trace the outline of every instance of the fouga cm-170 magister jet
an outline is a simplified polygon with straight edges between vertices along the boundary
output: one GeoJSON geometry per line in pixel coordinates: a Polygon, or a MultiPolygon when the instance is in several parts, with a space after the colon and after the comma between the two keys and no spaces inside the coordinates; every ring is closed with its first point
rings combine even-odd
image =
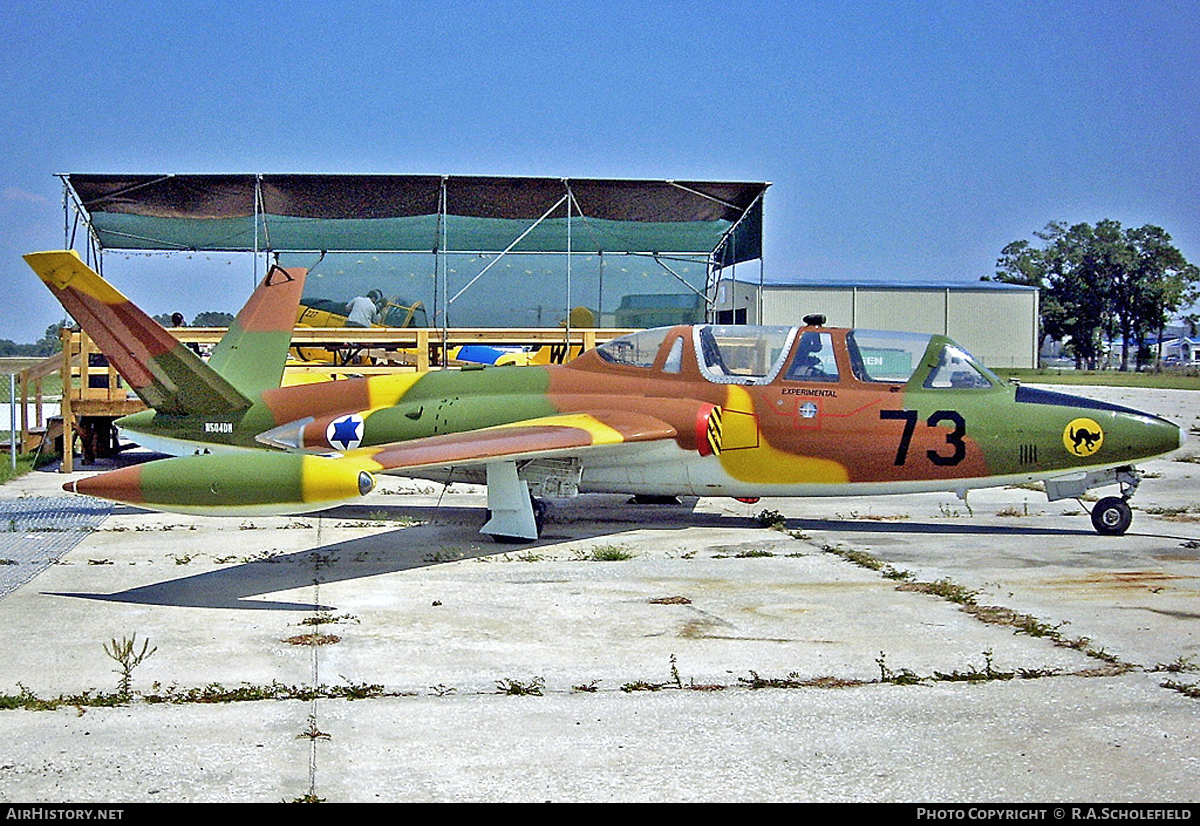
{"type": "Polygon", "coordinates": [[[1131,409],[1004,382],[945,336],[828,328],[815,316],[798,327],[686,325],[645,330],[610,341],[564,365],[512,366],[385,375],[296,386],[279,386],[305,270],[271,268],[206,364],[84,264],[72,250],[28,254],[27,261],[151,409],[117,421],[122,434],[143,446],[176,455],[68,482],[67,490],[157,510],[217,515],[311,512],[355,500],[373,490],[377,473],[486,483],[489,516],[481,531],[500,540],[535,540],[540,533],[541,497],[593,492],[667,496],[804,497],[955,491],[1043,480],[1049,499],[1078,498],[1094,487],[1119,486],[1120,495],[1104,497],[1090,511],[1094,527],[1103,534],[1123,534],[1132,519],[1128,500],[1139,479],[1133,463],[1176,450],[1184,437],[1175,423],[1131,409]]]}

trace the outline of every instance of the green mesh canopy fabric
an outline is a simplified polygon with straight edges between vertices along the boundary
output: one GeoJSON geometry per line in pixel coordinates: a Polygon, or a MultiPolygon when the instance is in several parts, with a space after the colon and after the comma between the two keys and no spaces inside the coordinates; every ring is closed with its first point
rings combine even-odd
{"type": "Polygon", "coordinates": [[[710,256],[718,267],[762,257],[762,197],[769,183],[408,175],[70,175],[64,176],[102,248],[130,250],[484,252],[635,252],[680,253],[710,256]]]}

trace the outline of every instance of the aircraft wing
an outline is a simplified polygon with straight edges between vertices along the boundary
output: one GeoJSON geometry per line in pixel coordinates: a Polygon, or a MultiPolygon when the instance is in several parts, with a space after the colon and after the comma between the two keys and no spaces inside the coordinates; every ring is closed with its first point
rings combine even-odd
{"type": "Polygon", "coordinates": [[[581,454],[586,452],[674,439],[677,433],[674,427],[663,421],[647,415],[625,411],[595,411],[555,415],[470,431],[426,437],[385,445],[358,449],[347,454],[347,458],[365,459],[378,466],[378,472],[396,472],[425,467],[477,465],[499,460],[519,460],[581,454]]]}
{"type": "Polygon", "coordinates": [[[561,414],[459,433],[441,435],[323,455],[262,449],[182,456],[129,466],[68,483],[68,491],[170,512],[234,515],[308,512],[359,499],[374,487],[374,473],[402,473],[419,468],[480,465],[538,458],[592,455],[596,452],[641,450],[675,438],[676,428],[656,418],[626,411],[596,411],[588,413],[561,414]]]}

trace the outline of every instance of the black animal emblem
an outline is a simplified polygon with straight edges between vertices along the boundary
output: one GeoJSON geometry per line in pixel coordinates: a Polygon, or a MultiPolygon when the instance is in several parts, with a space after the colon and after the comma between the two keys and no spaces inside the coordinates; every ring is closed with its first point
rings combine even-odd
{"type": "Polygon", "coordinates": [[[1097,431],[1093,432],[1085,427],[1072,428],[1069,435],[1072,442],[1072,451],[1078,455],[1088,455],[1096,451],[1098,444],[1102,437],[1102,432],[1097,431]]]}

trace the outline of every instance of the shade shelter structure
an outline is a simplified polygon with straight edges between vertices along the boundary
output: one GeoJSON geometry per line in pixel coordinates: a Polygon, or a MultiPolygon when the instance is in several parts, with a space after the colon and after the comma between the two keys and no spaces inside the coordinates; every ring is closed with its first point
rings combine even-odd
{"type": "Polygon", "coordinates": [[[628,322],[693,313],[697,322],[710,318],[720,280],[734,275],[738,265],[757,261],[761,281],[763,199],[768,183],[742,182],[435,175],[193,174],[168,175],[64,174],[64,230],[69,247],[84,239],[88,256],[101,271],[106,251],[212,252],[253,254],[257,275],[269,257],[289,266],[309,266],[313,288],[353,293],[372,280],[383,282],[385,293],[408,293],[427,306],[433,326],[566,326],[588,316],[599,326],[650,326],[628,322]]]}

